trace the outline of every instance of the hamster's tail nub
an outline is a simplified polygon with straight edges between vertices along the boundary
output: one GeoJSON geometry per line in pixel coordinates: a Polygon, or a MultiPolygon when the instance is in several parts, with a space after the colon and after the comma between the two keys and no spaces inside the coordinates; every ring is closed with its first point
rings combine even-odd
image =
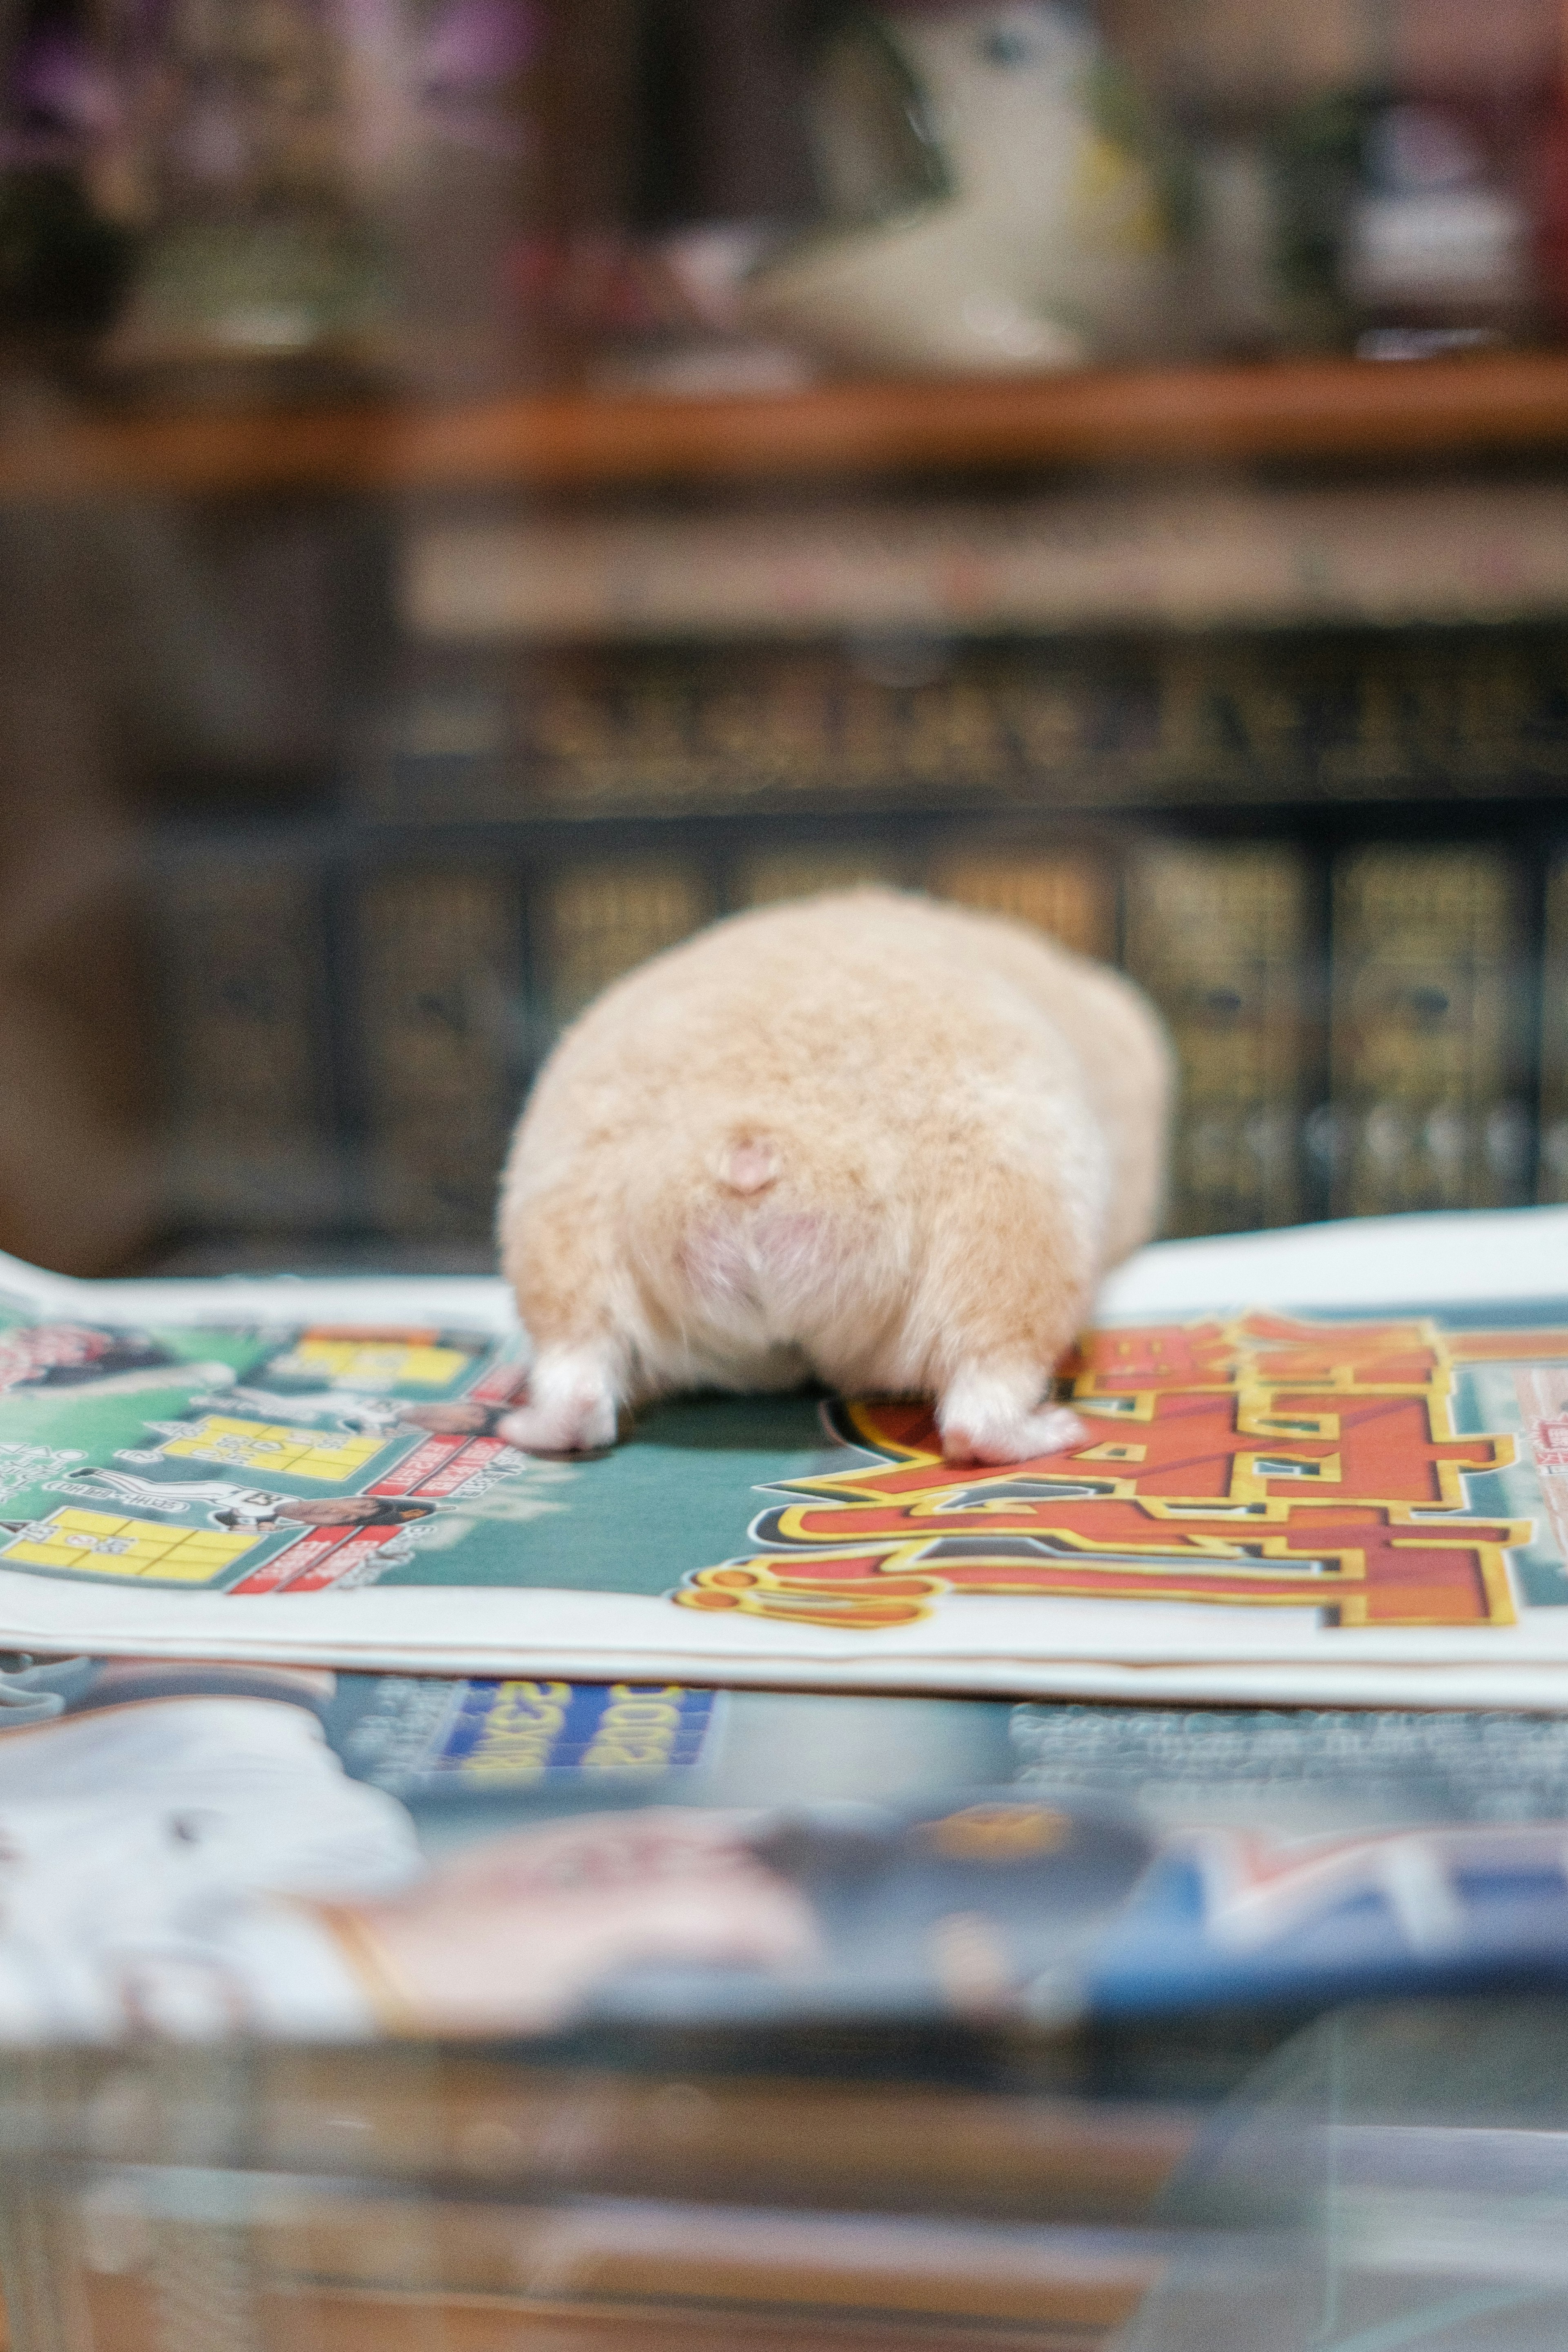
{"type": "Polygon", "coordinates": [[[768,1137],[747,1134],[731,1137],[721,1150],[717,1171],[720,1185],[739,1196],[752,1196],[763,1192],[775,1183],[783,1171],[783,1160],[775,1145],[768,1137]]]}
{"type": "Polygon", "coordinates": [[[681,1253],[684,1270],[698,1297],[723,1317],[761,1318],[759,1328],[777,1333],[791,1326],[805,1303],[838,1279],[830,1222],[818,1204],[801,1199],[795,1177],[803,1157],[785,1141],[760,1129],[742,1127],[728,1130],[703,1156],[712,1191],[692,1192],[681,1253]]]}

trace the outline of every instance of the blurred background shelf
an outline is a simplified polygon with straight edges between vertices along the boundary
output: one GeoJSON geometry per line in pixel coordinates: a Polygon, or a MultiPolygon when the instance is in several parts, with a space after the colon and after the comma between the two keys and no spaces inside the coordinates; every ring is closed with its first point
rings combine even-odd
{"type": "Polygon", "coordinates": [[[127,0],[24,0],[0,22],[0,1244],[71,1271],[120,1269],[177,1245],[195,1263],[488,1263],[494,1178],[521,1095],[560,1026],[601,983],[723,909],[871,875],[1008,910],[1134,970],[1166,1010],[1184,1067],[1172,1225],[1197,1233],[1332,1213],[1568,1198],[1568,68],[1562,0],[1096,0],[1087,11],[989,0],[372,0],[347,11],[282,0],[139,11],[127,0]],[[951,73],[977,110],[935,184],[900,131],[905,69],[952,131],[951,73]],[[916,219],[952,260],[898,277],[900,236],[916,219]],[[870,272],[825,308],[822,243],[870,272]],[[1081,165],[1019,206],[1054,140],[1081,165]],[[996,215],[965,209],[1006,154],[996,215]]]}
{"type": "Polygon", "coordinates": [[[1034,379],[830,383],[800,392],[711,399],[566,392],[429,408],[372,401],[348,406],[114,414],[58,398],[18,404],[0,427],[0,497],[11,501],[91,499],[121,495],[227,495],[310,489],[383,492],[504,487],[574,491],[668,484],[1011,471],[1167,461],[1390,461],[1568,452],[1568,353],[1529,351],[1396,363],[1333,357],[1257,364],[1091,372],[1034,379]]]}

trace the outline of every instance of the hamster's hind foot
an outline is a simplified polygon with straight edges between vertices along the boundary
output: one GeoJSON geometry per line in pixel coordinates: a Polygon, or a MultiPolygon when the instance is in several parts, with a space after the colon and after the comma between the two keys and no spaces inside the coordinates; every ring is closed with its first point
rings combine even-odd
{"type": "Polygon", "coordinates": [[[589,1348],[544,1352],[530,1375],[528,1401],[499,1423],[497,1435],[521,1452],[545,1454],[596,1453],[615,1445],[617,1430],[617,1396],[610,1368],[604,1357],[589,1348]]]}
{"type": "Polygon", "coordinates": [[[1038,1402],[1039,1377],[971,1368],[958,1374],[939,1400],[937,1417],[945,1459],[956,1465],[1004,1465],[1026,1461],[1063,1452],[1087,1441],[1089,1432],[1071,1409],[1038,1402]]]}

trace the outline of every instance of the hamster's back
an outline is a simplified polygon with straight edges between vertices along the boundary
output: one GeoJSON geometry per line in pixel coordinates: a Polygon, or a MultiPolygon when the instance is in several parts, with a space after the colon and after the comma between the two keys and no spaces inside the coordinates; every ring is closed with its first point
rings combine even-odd
{"type": "Polygon", "coordinates": [[[919,1386],[936,1377],[946,1283],[957,1262],[1026,1294],[1030,1283],[1007,1255],[1026,1230],[1050,1223],[1051,1277],[1070,1326],[1103,1265],[1144,1238],[1157,1206],[1167,1071],[1159,1028],[1128,983],[1018,926],[886,891],[861,890],[737,916],[658,958],[613,986],[563,1037],[538,1082],[508,1171],[501,1215],[504,1258],[532,1334],[614,1328],[624,1344],[628,1392],[710,1377],[739,1384],[816,1370],[829,1379],[919,1386]]]}

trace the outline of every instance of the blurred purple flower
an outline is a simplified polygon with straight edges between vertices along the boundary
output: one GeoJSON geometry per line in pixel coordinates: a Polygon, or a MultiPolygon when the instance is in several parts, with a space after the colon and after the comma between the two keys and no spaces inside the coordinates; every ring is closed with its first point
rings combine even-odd
{"type": "Polygon", "coordinates": [[[424,44],[421,79],[427,93],[480,89],[504,81],[524,68],[535,54],[542,30],[538,8],[529,0],[453,0],[453,4],[437,22],[424,44]]]}
{"type": "Polygon", "coordinates": [[[55,28],[38,33],[23,44],[11,73],[11,99],[13,107],[30,121],[35,130],[87,141],[100,136],[115,128],[122,110],[119,94],[103,64],[77,35],[55,28]]]}
{"type": "Polygon", "coordinates": [[[497,156],[514,157],[528,145],[528,128],[504,99],[505,84],[533,59],[543,37],[544,21],[535,0],[454,0],[426,27],[413,21],[408,0],[325,0],[359,68],[358,109],[363,151],[383,166],[426,136],[497,156]]]}

